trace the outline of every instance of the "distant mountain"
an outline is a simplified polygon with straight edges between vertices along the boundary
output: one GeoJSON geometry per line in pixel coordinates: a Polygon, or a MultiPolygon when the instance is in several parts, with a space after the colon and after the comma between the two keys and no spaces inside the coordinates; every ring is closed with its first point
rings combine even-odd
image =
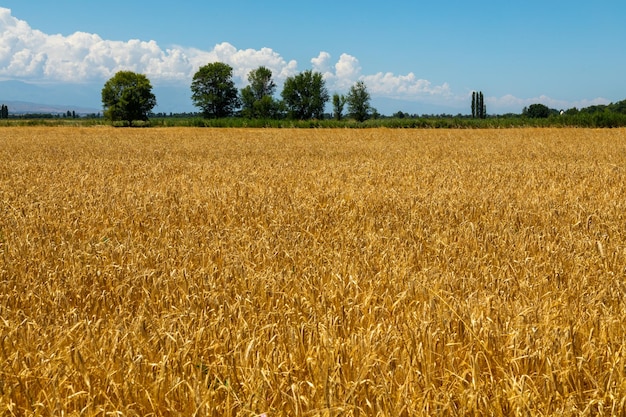
{"type": "Polygon", "coordinates": [[[60,114],[65,113],[68,111],[72,111],[80,115],[93,114],[102,113],[102,109],[91,108],[69,105],[56,105],[36,103],[29,102],[8,100],[9,101],[1,101],[1,104],[7,105],[9,109],[9,113],[13,115],[28,114],[60,114]]]}
{"type": "MultiPolygon", "coordinates": [[[[101,92],[104,83],[78,84],[34,84],[18,81],[0,81],[0,104],[7,104],[10,114],[39,113],[64,113],[69,110],[82,114],[102,113],[101,92]]],[[[153,111],[166,113],[189,112],[197,111],[191,101],[190,87],[168,85],[164,86],[153,86],[153,92],[157,98],[157,106],[153,111]]]]}
{"type": "Polygon", "coordinates": [[[39,113],[64,113],[68,111],[74,111],[79,114],[101,113],[103,109],[99,105],[100,89],[94,85],[62,84],[32,84],[19,81],[1,81],[0,86],[0,103],[8,105],[10,114],[39,113]]]}

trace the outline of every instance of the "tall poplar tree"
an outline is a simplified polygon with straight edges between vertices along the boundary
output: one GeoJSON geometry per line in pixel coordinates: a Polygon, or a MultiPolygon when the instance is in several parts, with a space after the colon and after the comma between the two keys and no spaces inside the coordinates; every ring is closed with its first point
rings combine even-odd
{"type": "Polygon", "coordinates": [[[478,118],[482,119],[486,118],[486,106],[484,103],[484,96],[482,92],[477,92],[475,90],[472,94],[472,98],[471,109],[473,118],[478,118]]]}
{"type": "Polygon", "coordinates": [[[471,110],[472,118],[476,118],[476,93],[474,90],[472,93],[471,110]]]}
{"type": "Polygon", "coordinates": [[[481,114],[483,119],[485,119],[487,116],[486,104],[484,104],[484,97],[481,91],[481,114]]]}
{"type": "Polygon", "coordinates": [[[484,100],[483,93],[479,91],[478,110],[479,118],[482,119],[484,118],[484,100]]]}

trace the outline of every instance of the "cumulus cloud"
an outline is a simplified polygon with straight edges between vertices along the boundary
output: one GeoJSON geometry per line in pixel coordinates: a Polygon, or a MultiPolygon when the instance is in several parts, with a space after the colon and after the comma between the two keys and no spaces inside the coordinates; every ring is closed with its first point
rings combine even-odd
{"type": "Polygon", "coordinates": [[[286,61],[277,53],[269,48],[239,50],[229,43],[218,44],[210,52],[197,49],[178,47],[163,50],[155,41],[144,41],[133,39],[125,42],[105,40],[95,34],[80,32],[67,36],[46,34],[30,27],[28,23],[12,16],[10,9],[0,8],[0,77],[36,81],[80,82],[107,79],[120,70],[129,70],[143,73],[154,81],[189,81],[199,67],[208,63],[219,61],[227,63],[233,67],[235,76],[244,81],[249,71],[261,65],[270,68],[278,79],[283,79],[296,73],[297,65],[295,61],[286,61]]]}
{"type": "Polygon", "coordinates": [[[361,72],[361,67],[359,63],[358,59],[350,55],[344,53],[340,57],[338,61],[334,66],[335,70],[335,74],[337,81],[338,86],[343,88],[347,87],[351,85],[358,80],[361,72]]]}
{"type": "Polygon", "coordinates": [[[311,59],[311,63],[314,71],[320,72],[332,90],[345,90],[349,88],[361,77],[361,68],[358,59],[348,54],[342,54],[337,62],[333,66],[331,55],[327,52],[322,51],[316,58],[311,59]]]}
{"type": "Polygon", "coordinates": [[[403,75],[395,74],[390,72],[371,74],[362,74],[362,68],[357,58],[348,54],[342,54],[333,66],[330,54],[322,52],[316,57],[311,60],[314,70],[321,72],[332,90],[348,90],[356,81],[363,81],[372,95],[390,98],[403,99],[415,99],[427,97],[451,98],[452,94],[449,84],[433,85],[430,81],[416,77],[414,73],[403,75]]]}
{"type": "MultiPolygon", "coordinates": [[[[28,23],[12,16],[10,9],[0,7],[0,77],[7,79],[18,79],[30,81],[83,82],[106,80],[119,70],[129,70],[146,74],[153,82],[172,81],[188,82],[199,67],[210,62],[223,62],[232,65],[236,83],[245,84],[250,71],[262,65],[270,69],[278,83],[298,73],[298,63],[294,60],[287,60],[271,48],[251,49],[239,49],[227,42],[220,43],[208,51],[180,46],[164,49],[153,40],[145,41],[134,39],[126,41],[112,41],[103,39],[97,34],[77,32],[68,36],[46,34],[30,27],[28,23]]],[[[432,86],[429,81],[417,78],[414,74],[398,75],[387,73],[364,75],[358,59],[344,52],[335,63],[328,52],[321,52],[311,60],[312,69],[322,73],[331,91],[345,91],[357,81],[364,80],[372,94],[389,97],[409,98],[421,95],[444,95],[449,93],[449,85],[432,86]]]]}
{"type": "Polygon", "coordinates": [[[317,72],[319,72],[323,74],[325,78],[329,78],[333,75],[331,71],[331,55],[327,52],[322,51],[317,57],[311,59],[312,69],[317,72]]]}
{"type": "Polygon", "coordinates": [[[122,69],[143,72],[150,76],[167,79],[172,79],[187,75],[191,69],[189,58],[179,51],[168,50],[164,51],[153,41],[132,40],[125,42],[103,40],[98,35],[80,32],[68,36],[56,35],[48,35],[32,28],[25,22],[13,17],[9,9],[0,8],[0,76],[6,78],[17,78],[36,81],[82,82],[110,77],[115,72],[122,69]]]}
{"type": "Polygon", "coordinates": [[[412,73],[405,75],[398,75],[388,72],[386,73],[379,73],[372,75],[363,77],[367,85],[373,85],[372,93],[383,94],[393,98],[398,98],[414,96],[451,96],[450,86],[446,83],[440,85],[433,85],[430,81],[423,79],[419,79],[412,73]]]}
{"type": "Polygon", "coordinates": [[[254,69],[260,66],[264,66],[271,70],[275,78],[282,80],[297,73],[297,63],[295,60],[287,61],[270,48],[261,48],[260,50],[250,49],[241,50],[227,42],[218,44],[210,51],[204,51],[196,49],[187,49],[181,48],[190,58],[191,68],[188,75],[191,77],[199,67],[210,62],[223,62],[233,67],[233,72],[235,77],[242,81],[246,80],[249,72],[254,69]]]}

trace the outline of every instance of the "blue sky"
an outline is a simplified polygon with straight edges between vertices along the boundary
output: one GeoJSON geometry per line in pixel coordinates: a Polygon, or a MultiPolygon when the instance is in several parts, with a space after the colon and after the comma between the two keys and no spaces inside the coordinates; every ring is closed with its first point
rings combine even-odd
{"type": "MultiPolygon", "coordinates": [[[[90,83],[99,86],[119,68],[146,73],[156,88],[178,86],[186,90],[196,69],[209,61],[220,60],[234,66],[237,85],[244,86],[246,72],[263,64],[271,68],[280,87],[286,77],[310,68],[324,73],[329,91],[343,93],[357,80],[364,80],[373,98],[373,105],[386,114],[395,111],[469,113],[471,90],[484,91],[489,113],[520,112],[523,107],[539,101],[554,108],[582,107],[626,99],[626,2],[610,0],[601,2],[577,1],[403,1],[389,0],[382,2],[321,0],[313,2],[269,1],[123,1],[88,2],[83,0],[0,0],[0,45],[0,79],[40,83],[90,83]]],[[[96,95],[94,106],[100,106],[96,95]]]]}

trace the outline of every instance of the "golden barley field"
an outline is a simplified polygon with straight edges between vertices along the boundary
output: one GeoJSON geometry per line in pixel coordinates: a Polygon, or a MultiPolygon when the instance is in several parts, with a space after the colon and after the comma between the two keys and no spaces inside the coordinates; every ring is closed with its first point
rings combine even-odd
{"type": "Polygon", "coordinates": [[[0,416],[356,416],[489,415],[495,416],[626,415],[626,130],[546,129],[470,130],[336,130],[59,127],[8,127],[0,129],[0,416]]]}

